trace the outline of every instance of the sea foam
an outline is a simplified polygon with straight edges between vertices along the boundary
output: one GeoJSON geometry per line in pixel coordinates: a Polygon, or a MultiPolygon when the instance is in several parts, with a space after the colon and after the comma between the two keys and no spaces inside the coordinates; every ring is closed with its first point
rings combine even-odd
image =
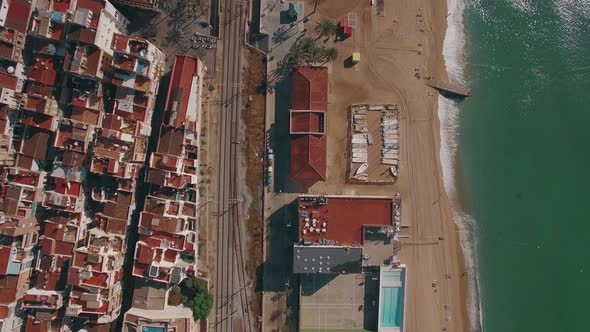
{"type": "MultiPolygon", "coordinates": [[[[456,160],[458,145],[459,119],[460,109],[455,101],[439,96],[438,103],[438,114],[440,121],[441,143],[440,154],[445,190],[456,206],[457,200],[456,175],[456,160]]],[[[447,26],[443,48],[444,61],[450,82],[465,83],[465,73],[466,55],[465,51],[466,41],[463,20],[463,15],[465,8],[464,0],[447,0],[448,9],[447,26]]],[[[457,205],[453,217],[458,227],[460,236],[460,242],[464,256],[465,264],[468,274],[468,295],[467,304],[471,331],[481,331],[482,321],[475,263],[474,232],[475,223],[471,215],[461,211],[457,205]]]]}

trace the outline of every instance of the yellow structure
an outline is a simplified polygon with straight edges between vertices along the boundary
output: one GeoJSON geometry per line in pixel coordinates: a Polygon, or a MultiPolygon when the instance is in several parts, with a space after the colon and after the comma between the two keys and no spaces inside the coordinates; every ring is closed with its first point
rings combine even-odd
{"type": "Polygon", "coordinates": [[[361,55],[360,52],[354,52],[352,55],[352,62],[355,63],[359,63],[361,59],[361,55]]]}

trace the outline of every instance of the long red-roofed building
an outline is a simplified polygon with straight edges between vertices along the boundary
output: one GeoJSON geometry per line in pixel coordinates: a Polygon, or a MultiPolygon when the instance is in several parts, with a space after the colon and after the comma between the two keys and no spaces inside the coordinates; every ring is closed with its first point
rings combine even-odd
{"type": "Polygon", "coordinates": [[[326,67],[297,67],[293,73],[292,84],[292,106],[290,112],[291,158],[291,179],[298,183],[308,185],[320,181],[326,180],[326,172],[327,164],[326,159],[327,137],[325,137],[328,82],[328,73],[326,67]]]}
{"type": "Polygon", "coordinates": [[[204,75],[206,70],[204,65],[199,59],[186,56],[177,56],[174,62],[166,102],[166,112],[164,124],[178,128],[184,128],[195,131],[200,127],[199,121],[200,109],[200,97],[204,75]]]}

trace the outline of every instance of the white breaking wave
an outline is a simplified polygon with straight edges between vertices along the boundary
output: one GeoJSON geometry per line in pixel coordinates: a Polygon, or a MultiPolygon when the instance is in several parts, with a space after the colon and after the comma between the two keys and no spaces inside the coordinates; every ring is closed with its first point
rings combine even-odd
{"type": "MultiPolygon", "coordinates": [[[[458,145],[459,119],[460,110],[455,101],[439,96],[438,103],[438,114],[441,126],[440,130],[441,138],[440,157],[443,175],[443,182],[448,195],[455,203],[457,200],[455,167],[458,145]]],[[[447,29],[444,40],[443,53],[446,69],[451,82],[465,83],[464,71],[466,62],[466,55],[465,50],[466,38],[463,21],[463,15],[465,7],[464,0],[447,0],[448,11],[447,22],[447,29]]],[[[456,210],[453,214],[454,221],[459,229],[460,241],[469,278],[467,306],[471,331],[481,331],[482,322],[475,264],[474,231],[475,224],[473,218],[464,212],[456,210]]]]}
{"type": "Polygon", "coordinates": [[[527,13],[530,14],[534,13],[535,9],[532,4],[534,4],[532,0],[513,0],[511,3],[515,8],[527,13]]]}
{"type": "Polygon", "coordinates": [[[579,19],[588,19],[590,16],[590,0],[555,0],[555,4],[558,12],[563,21],[567,24],[573,25],[577,25],[583,21],[579,19]]]}

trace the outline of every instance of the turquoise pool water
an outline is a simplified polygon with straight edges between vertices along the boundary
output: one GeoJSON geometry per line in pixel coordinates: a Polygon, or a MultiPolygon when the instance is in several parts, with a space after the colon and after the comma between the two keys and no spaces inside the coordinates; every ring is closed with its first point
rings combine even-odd
{"type": "Polygon", "coordinates": [[[402,271],[400,270],[393,270],[395,271],[390,271],[384,272],[382,278],[381,282],[382,284],[393,283],[401,282],[402,280],[402,271]]]}
{"type": "Polygon", "coordinates": [[[164,332],[167,330],[163,327],[147,326],[143,326],[145,327],[142,327],[141,332],[164,332]]]}
{"type": "Polygon", "coordinates": [[[382,301],[381,312],[381,318],[380,325],[383,327],[400,327],[402,322],[403,312],[403,304],[404,292],[403,288],[399,287],[383,287],[381,290],[381,297],[382,301]]]}

